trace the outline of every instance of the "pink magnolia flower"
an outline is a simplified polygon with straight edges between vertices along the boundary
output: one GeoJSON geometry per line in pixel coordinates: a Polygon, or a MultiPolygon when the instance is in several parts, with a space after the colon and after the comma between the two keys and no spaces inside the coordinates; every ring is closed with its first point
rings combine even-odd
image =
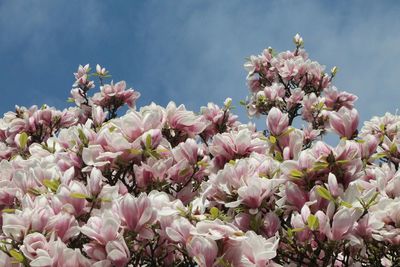
{"type": "Polygon", "coordinates": [[[106,244],[106,248],[107,258],[112,262],[114,266],[126,266],[130,259],[130,253],[128,248],[123,238],[119,238],[116,240],[110,241],[106,244]]]}
{"type": "Polygon", "coordinates": [[[200,267],[210,267],[214,266],[214,262],[216,258],[218,253],[218,249],[217,245],[215,241],[207,237],[201,236],[194,236],[194,237],[190,239],[186,246],[189,253],[200,267]]]}
{"type": "Polygon", "coordinates": [[[287,135],[287,139],[286,136],[279,138],[280,145],[284,147],[283,152],[283,156],[285,160],[294,159],[298,159],[299,155],[303,148],[303,142],[304,139],[302,131],[295,129],[287,135]]]}
{"type": "Polygon", "coordinates": [[[263,237],[258,235],[252,231],[248,231],[245,236],[248,237],[242,241],[242,250],[243,254],[241,262],[243,266],[266,266],[277,254],[276,250],[278,249],[279,238],[273,237],[266,239],[263,237]]]}
{"type": "Polygon", "coordinates": [[[35,231],[42,232],[46,227],[49,222],[53,217],[55,214],[52,208],[46,203],[48,205],[41,207],[36,207],[36,208],[32,210],[31,225],[31,229],[35,231]]]}
{"type": "Polygon", "coordinates": [[[245,128],[238,131],[239,132],[233,131],[229,133],[218,134],[213,137],[213,141],[209,147],[210,153],[215,157],[214,162],[217,167],[221,167],[228,161],[237,157],[242,157],[250,155],[253,152],[263,153],[267,148],[267,142],[262,140],[255,135],[254,136],[250,130],[245,128]]]}
{"type": "Polygon", "coordinates": [[[191,237],[191,236],[190,232],[195,231],[195,227],[185,218],[180,217],[179,219],[175,219],[172,223],[171,225],[166,228],[166,233],[168,237],[172,240],[176,242],[184,243],[188,242],[191,237]]]}
{"type": "Polygon", "coordinates": [[[193,165],[197,163],[198,161],[198,157],[201,152],[199,145],[197,144],[195,140],[190,138],[185,141],[185,142],[181,143],[172,150],[172,153],[176,162],[178,162],[182,160],[186,160],[189,164],[193,165]]]}
{"type": "Polygon", "coordinates": [[[341,137],[344,137],[351,140],[356,133],[359,121],[359,117],[358,113],[356,109],[352,109],[350,110],[344,107],[342,107],[336,112],[331,112],[329,116],[330,120],[330,125],[333,131],[341,137]]]}
{"type": "Polygon", "coordinates": [[[105,120],[107,116],[108,112],[104,112],[102,107],[98,106],[93,106],[92,109],[92,116],[93,122],[96,127],[100,127],[105,120]]]}
{"type": "Polygon", "coordinates": [[[321,211],[317,211],[315,215],[319,221],[319,227],[320,231],[326,235],[330,240],[336,241],[341,240],[347,238],[347,235],[351,233],[356,225],[354,224],[360,216],[362,212],[358,211],[358,210],[346,208],[342,208],[337,211],[333,216],[331,225],[330,222],[330,218],[321,211]]]}
{"type": "Polygon", "coordinates": [[[105,180],[105,178],[100,170],[96,168],[93,168],[91,171],[90,176],[88,176],[87,181],[87,188],[90,195],[91,196],[96,196],[100,193],[102,189],[104,184],[103,180],[105,180]]]}
{"type": "Polygon", "coordinates": [[[78,193],[89,197],[89,193],[86,188],[83,184],[77,181],[72,181],[68,186],[64,185],[61,185],[58,190],[57,198],[59,199],[63,206],[65,210],[68,210],[71,214],[78,215],[85,213],[86,207],[88,203],[86,199],[84,198],[78,198],[71,196],[74,193],[78,193]]]}
{"type": "Polygon", "coordinates": [[[135,165],[134,170],[137,186],[141,188],[145,188],[150,185],[154,182],[163,182],[168,176],[169,178],[169,173],[168,173],[171,169],[173,163],[173,159],[169,158],[157,160],[150,158],[147,163],[143,163],[139,166],[135,165]]]}
{"type": "Polygon", "coordinates": [[[123,225],[129,230],[133,231],[137,233],[143,238],[148,239],[152,238],[153,233],[149,226],[155,221],[157,217],[157,213],[152,207],[151,201],[146,194],[142,193],[136,198],[129,194],[124,195],[119,202],[119,213],[123,222],[123,225]]]}
{"type": "Polygon", "coordinates": [[[84,76],[88,73],[90,69],[90,65],[88,64],[84,65],[86,66],[79,65],[78,69],[76,73],[74,73],[75,79],[78,79],[84,76]]]}
{"type": "Polygon", "coordinates": [[[294,77],[298,74],[299,70],[299,65],[297,60],[295,59],[290,59],[282,61],[282,65],[280,66],[279,67],[279,74],[286,80],[290,80],[290,78],[294,77]]]}
{"type": "Polygon", "coordinates": [[[358,97],[354,95],[347,92],[339,92],[336,87],[333,86],[328,88],[324,91],[325,95],[325,103],[327,107],[333,110],[338,110],[342,107],[345,107],[351,110],[354,106],[354,102],[358,99],[358,97]]]}
{"type": "MultiPolygon", "coordinates": [[[[166,108],[167,122],[170,128],[174,130],[181,131],[185,133],[190,137],[192,137],[196,134],[200,133],[207,127],[207,123],[203,116],[196,116],[193,112],[187,111],[184,105],[180,105],[178,108],[174,102],[170,102],[166,108]]],[[[174,132],[171,132],[172,136],[174,135],[174,132]]]]}
{"type": "Polygon", "coordinates": [[[301,229],[303,230],[296,233],[296,238],[300,241],[305,241],[310,239],[311,235],[311,228],[310,230],[307,226],[308,222],[307,222],[310,215],[312,215],[309,207],[307,203],[302,207],[300,214],[299,213],[295,213],[291,221],[293,228],[301,229]]]}
{"type": "Polygon", "coordinates": [[[41,266],[36,264],[40,263],[39,262],[45,266],[51,265],[52,261],[48,256],[48,252],[50,249],[49,245],[45,236],[40,233],[33,233],[28,235],[24,239],[23,244],[20,248],[20,250],[24,255],[28,259],[31,261],[30,265],[33,266],[41,266]]]}
{"type": "Polygon", "coordinates": [[[157,148],[160,143],[161,142],[163,137],[161,131],[158,129],[152,129],[145,132],[141,135],[141,140],[140,142],[142,147],[145,148],[149,149],[153,149],[157,148]]]}
{"type": "Polygon", "coordinates": [[[189,162],[185,160],[181,160],[172,166],[168,171],[168,179],[175,183],[184,183],[186,179],[192,177],[194,170],[193,166],[189,164],[189,162]]]}
{"type": "Polygon", "coordinates": [[[100,87],[101,92],[95,94],[92,98],[93,103],[97,105],[102,107],[113,108],[117,108],[121,106],[126,103],[130,108],[134,108],[136,100],[140,97],[140,93],[137,92],[132,89],[126,90],[126,85],[125,81],[121,81],[115,84],[111,83],[100,87]]]}
{"type": "Polygon", "coordinates": [[[379,139],[375,136],[369,134],[365,136],[359,144],[360,150],[361,158],[365,159],[369,159],[376,151],[379,143],[379,139]]]}
{"type": "Polygon", "coordinates": [[[357,218],[357,213],[353,212],[350,211],[352,210],[346,209],[340,209],[333,217],[332,228],[331,230],[332,234],[330,238],[333,240],[341,240],[344,236],[346,234],[352,229],[357,218]]]}
{"type": "Polygon", "coordinates": [[[273,212],[269,212],[265,215],[264,219],[264,223],[262,227],[263,231],[267,237],[270,237],[275,236],[275,235],[280,228],[281,227],[279,217],[273,212]]]}
{"type": "Polygon", "coordinates": [[[93,240],[97,241],[101,245],[105,246],[109,242],[117,239],[119,235],[120,226],[121,224],[118,216],[108,210],[107,209],[101,216],[94,216],[90,217],[87,223],[80,228],[81,232],[93,240]]]}
{"type": "Polygon", "coordinates": [[[343,189],[342,188],[338,183],[335,175],[331,173],[329,173],[328,180],[328,188],[330,192],[333,197],[337,197],[341,195],[343,193],[343,189]]]}
{"type": "Polygon", "coordinates": [[[107,261],[107,253],[104,246],[96,242],[89,242],[91,243],[84,244],[83,247],[83,251],[87,254],[89,258],[98,261],[103,261],[103,264],[109,264],[110,267],[112,265],[111,262],[107,261]]]}
{"type": "Polygon", "coordinates": [[[79,228],[78,223],[75,217],[68,213],[62,212],[50,218],[45,228],[47,232],[55,232],[55,234],[59,237],[61,241],[65,242],[73,237],[77,236],[79,233],[79,228]]]}
{"type": "Polygon", "coordinates": [[[206,128],[201,135],[204,135],[206,140],[214,135],[218,133],[222,133],[222,131],[232,129],[236,127],[239,123],[237,120],[238,116],[233,114],[228,110],[222,109],[218,106],[212,103],[208,103],[206,107],[201,107],[201,113],[205,119],[209,122],[206,128]]]}
{"type": "Polygon", "coordinates": [[[235,239],[239,239],[241,238],[241,234],[242,232],[235,226],[233,224],[227,223],[222,222],[220,219],[218,219],[211,221],[205,220],[201,221],[196,224],[196,230],[192,232],[192,235],[199,235],[203,236],[208,237],[214,240],[218,240],[228,238],[235,239]]]}
{"type": "Polygon", "coordinates": [[[301,209],[308,200],[308,194],[302,190],[300,189],[298,185],[292,182],[288,182],[286,185],[285,189],[285,193],[286,197],[288,203],[296,207],[299,212],[301,209]]]}
{"type": "Polygon", "coordinates": [[[302,88],[297,88],[293,90],[291,95],[290,97],[286,97],[285,100],[289,109],[291,109],[300,104],[302,101],[305,94],[303,90],[300,89],[302,88]]]}
{"type": "Polygon", "coordinates": [[[237,215],[236,215],[234,219],[233,224],[237,227],[242,231],[246,232],[247,231],[250,229],[250,225],[251,215],[246,212],[242,212],[237,215]]]}
{"type": "Polygon", "coordinates": [[[272,135],[277,136],[278,136],[284,132],[287,128],[289,124],[289,119],[287,114],[283,114],[278,108],[273,107],[268,113],[267,121],[267,125],[269,130],[272,135]]]}
{"type": "Polygon", "coordinates": [[[19,191],[15,184],[11,182],[14,174],[14,169],[11,164],[7,161],[5,161],[5,160],[0,162],[0,205],[12,205],[16,196],[17,192],[19,191]]]}
{"type": "Polygon", "coordinates": [[[112,120],[112,124],[119,129],[125,138],[130,142],[132,142],[136,140],[145,130],[146,125],[143,121],[142,115],[139,112],[131,110],[130,112],[119,118],[112,120]]]}
{"type": "MultiPolygon", "coordinates": [[[[239,200],[248,207],[252,209],[256,209],[259,208],[263,201],[265,199],[271,195],[276,189],[279,184],[283,182],[283,180],[275,179],[269,179],[253,177],[248,180],[248,184],[243,186],[238,189],[239,200]]],[[[236,205],[240,203],[236,203],[236,205]]]]}
{"type": "MultiPolygon", "coordinates": [[[[49,243],[50,250],[49,255],[52,261],[52,266],[75,267],[91,267],[91,262],[84,256],[83,256],[79,249],[72,249],[67,247],[66,244],[59,240],[57,240],[49,243]]],[[[45,266],[39,264],[36,266],[45,266]]]]}
{"type": "Polygon", "coordinates": [[[107,72],[106,70],[103,66],[103,69],[98,63],[96,66],[96,73],[101,76],[104,76],[108,74],[108,70],[107,72]]]}
{"type": "Polygon", "coordinates": [[[28,232],[30,225],[30,220],[31,212],[23,210],[24,211],[16,210],[14,214],[8,213],[3,213],[2,216],[2,232],[6,237],[10,237],[17,240],[22,240],[24,237],[28,232]]]}

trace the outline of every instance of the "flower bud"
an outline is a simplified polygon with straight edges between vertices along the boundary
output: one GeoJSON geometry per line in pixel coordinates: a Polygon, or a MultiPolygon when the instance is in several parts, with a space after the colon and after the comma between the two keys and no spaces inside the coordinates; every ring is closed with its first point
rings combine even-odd
{"type": "Polygon", "coordinates": [[[303,46],[304,42],[303,43],[303,39],[298,33],[294,36],[293,41],[295,43],[296,47],[300,47],[303,46]]]}

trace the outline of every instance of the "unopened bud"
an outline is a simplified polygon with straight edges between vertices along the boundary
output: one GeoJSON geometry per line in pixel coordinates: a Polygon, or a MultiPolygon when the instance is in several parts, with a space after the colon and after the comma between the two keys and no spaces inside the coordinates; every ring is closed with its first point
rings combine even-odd
{"type": "Polygon", "coordinates": [[[331,70],[331,75],[334,76],[335,76],[338,70],[337,66],[334,66],[331,70]]]}
{"type": "Polygon", "coordinates": [[[298,33],[294,36],[293,41],[295,43],[296,47],[300,47],[303,46],[304,42],[303,43],[303,39],[298,33]]]}
{"type": "Polygon", "coordinates": [[[228,97],[224,102],[224,104],[225,108],[229,109],[230,108],[232,103],[232,99],[228,97]]]}

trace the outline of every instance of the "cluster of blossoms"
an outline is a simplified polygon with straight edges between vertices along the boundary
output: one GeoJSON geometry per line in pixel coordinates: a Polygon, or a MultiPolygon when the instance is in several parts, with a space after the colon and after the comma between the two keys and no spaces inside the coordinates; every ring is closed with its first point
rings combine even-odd
{"type": "Polygon", "coordinates": [[[91,266],[95,267],[122,266],[374,266],[399,266],[400,259],[400,116],[390,114],[374,118],[358,131],[358,114],[354,107],[355,95],[340,91],[331,84],[337,69],[327,74],[319,63],[310,60],[303,48],[303,39],[297,34],[294,39],[295,50],[277,54],[270,47],[258,56],[251,56],[246,64],[250,94],[245,104],[250,116],[266,116],[266,131],[257,131],[253,123],[242,124],[232,112],[232,99],[227,98],[221,107],[210,103],[197,114],[171,102],[165,108],[154,104],[136,108],[135,104],[140,94],[132,89],[127,89],[125,81],[105,83],[110,77],[107,70],[97,65],[94,74],[88,65],[78,67],[70,99],[76,106],[60,111],[48,106],[25,108],[20,106],[0,119],[0,266],[91,266]],[[340,140],[335,147],[322,141],[328,131],[337,134],[340,140]],[[292,126],[297,116],[305,123],[301,130],[292,126]],[[94,77],[99,80],[100,92],[88,95],[96,87],[94,77]],[[121,107],[130,107],[124,115],[119,115],[121,107]]]}

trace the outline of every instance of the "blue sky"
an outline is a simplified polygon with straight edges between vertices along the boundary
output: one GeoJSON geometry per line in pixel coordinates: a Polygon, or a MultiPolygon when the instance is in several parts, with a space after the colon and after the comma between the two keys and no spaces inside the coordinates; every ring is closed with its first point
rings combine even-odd
{"type": "MultiPolygon", "coordinates": [[[[137,105],[144,105],[153,101],[164,106],[171,100],[195,110],[209,102],[221,103],[228,95],[237,103],[247,95],[243,65],[245,57],[259,53],[266,47],[271,46],[278,50],[293,49],[292,36],[298,32],[302,35],[311,58],[330,68],[336,64],[340,70],[335,81],[338,88],[358,95],[357,107],[363,121],[374,115],[381,115],[386,111],[394,113],[399,106],[400,96],[399,80],[400,70],[400,3],[395,1],[334,1],[281,1],[241,1],[237,0],[215,1],[174,0],[166,1],[75,1],[56,1],[50,0],[30,1],[0,0],[0,114],[13,109],[16,104],[25,106],[46,104],[65,109],[73,80],[73,73],[79,64],[89,63],[93,66],[98,63],[110,70],[114,80],[126,80],[128,85],[141,92],[142,96],[137,105]]],[[[242,121],[246,120],[243,110],[237,107],[242,121]]]]}

